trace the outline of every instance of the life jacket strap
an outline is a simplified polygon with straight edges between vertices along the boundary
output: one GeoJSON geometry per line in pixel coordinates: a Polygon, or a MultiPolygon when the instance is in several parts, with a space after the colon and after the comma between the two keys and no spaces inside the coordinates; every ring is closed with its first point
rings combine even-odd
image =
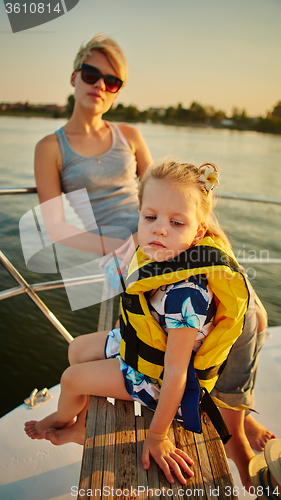
{"type": "Polygon", "coordinates": [[[127,349],[126,347],[125,357],[124,361],[129,365],[135,369],[138,369],[138,363],[139,357],[144,359],[149,362],[159,366],[164,367],[164,360],[165,352],[150,346],[141,340],[137,335],[136,331],[128,321],[126,328],[123,319],[121,315],[119,318],[121,335],[126,343],[127,349]]]}
{"type": "Polygon", "coordinates": [[[220,412],[206,389],[200,389],[199,382],[196,375],[196,371],[194,367],[194,352],[192,354],[188,368],[186,385],[181,404],[181,408],[184,427],[188,430],[198,433],[202,432],[200,416],[200,410],[205,411],[209,417],[211,421],[218,433],[223,443],[226,444],[231,437],[227,427],[222,417],[220,412]]]}
{"type": "Polygon", "coordinates": [[[181,411],[184,425],[185,429],[198,433],[202,432],[199,408],[200,388],[198,380],[196,376],[194,365],[194,353],[192,353],[189,364],[187,372],[187,376],[185,390],[181,402],[181,411]]]}
{"type": "Polygon", "coordinates": [[[223,443],[226,444],[232,436],[231,436],[224,420],[219,410],[212,399],[210,395],[206,389],[202,389],[202,397],[200,403],[201,410],[206,412],[211,421],[218,433],[223,443]]]}
{"type": "Polygon", "coordinates": [[[225,366],[227,360],[225,360],[222,364],[215,366],[210,367],[203,370],[197,369],[195,369],[197,375],[200,381],[201,380],[209,380],[221,374],[225,366]]]}

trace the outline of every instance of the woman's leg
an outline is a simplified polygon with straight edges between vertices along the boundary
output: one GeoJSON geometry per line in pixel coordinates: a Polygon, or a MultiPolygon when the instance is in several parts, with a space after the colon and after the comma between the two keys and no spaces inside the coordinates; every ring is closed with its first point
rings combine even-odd
{"type": "MultiPolygon", "coordinates": [[[[216,397],[233,407],[243,404],[250,408],[254,408],[254,388],[258,364],[259,353],[262,347],[265,335],[265,330],[260,331],[260,328],[264,328],[267,324],[266,319],[257,307],[255,300],[255,293],[250,285],[250,300],[249,307],[246,313],[245,324],[241,335],[233,346],[224,369],[211,395],[216,397]]],[[[270,438],[275,437],[265,427],[257,423],[249,411],[237,411],[219,408],[232,436],[233,436],[225,447],[229,457],[233,459],[238,469],[243,484],[246,488],[250,485],[248,474],[248,465],[249,461],[254,455],[253,449],[260,451],[262,450],[261,443],[266,443],[270,438]]]]}
{"type": "MultiPolygon", "coordinates": [[[[259,354],[263,344],[266,333],[267,320],[266,313],[255,303],[255,293],[251,287],[250,302],[246,315],[245,324],[242,333],[232,348],[225,367],[211,395],[216,397],[229,405],[229,406],[234,407],[244,404],[250,408],[254,408],[254,389],[258,365],[259,354]]],[[[258,451],[262,451],[266,442],[275,436],[269,431],[256,421],[249,410],[246,410],[244,419],[245,431],[252,448],[258,451]]]]}
{"type": "Polygon", "coordinates": [[[245,434],[244,425],[245,411],[238,411],[220,408],[221,413],[232,437],[225,446],[227,456],[233,460],[237,468],[243,485],[247,490],[252,484],[249,477],[248,470],[248,463],[255,454],[245,434]]]}
{"type": "Polygon", "coordinates": [[[118,359],[105,359],[89,362],[76,364],[69,367],[63,374],[61,380],[61,394],[59,399],[57,411],[42,420],[38,422],[27,422],[25,428],[28,435],[33,439],[43,439],[45,431],[51,428],[58,429],[73,425],[75,416],[84,411],[88,394],[98,396],[111,397],[119,399],[132,400],[126,391],[122,373],[120,369],[120,364],[118,359]]]}
{"type": "Polygon", "coordinates": [[[232,347],[224,369],[217,382],[211,395],[216,397],[233,408],[242,404],[250,408],[254,408],[254,395],[253,390],[258,357],[257,346],[257,322],[255,298],[253,289],[250,294],[250,301],[248,309],[245,316],[245,322],[243,330],[241,334],[232,347]]]}
{"type": "MultiPolygon", "coordinates": [[[[246,435],[252,448],[258,451],[263,451],[265,445],[268,440],[275,438],[275,435],[268,430],[260,423],[255,420],[250,411],[248,414],[246,411],[244,422],[244,427],[246,435]]],[[[258,356],[263,345],[264,339],[266,334],[267,322],[267,316],[266,311],[261,308],[257,304],[257,309],[256,313],[257,319],[257,356],[258,356]]],[[[256,376],[256,371],[253,378],[253,385],[254,387],[256,376]]]]}

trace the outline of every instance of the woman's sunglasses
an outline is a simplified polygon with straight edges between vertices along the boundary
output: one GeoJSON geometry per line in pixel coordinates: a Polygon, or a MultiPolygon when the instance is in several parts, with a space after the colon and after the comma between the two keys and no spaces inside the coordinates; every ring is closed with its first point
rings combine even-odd
{"type": "Polygon", "coordinates": [[[78,71],[82,70],[81,71],[81,77],[84,82],[88,84],[95,84],[98,80],[102,78],[105,84],[106,90],[111,93],[115,93],[122,87],[123,81],[117,77],[113,75],[105,75],[100,72],[96,67],[83,63],[78,71]]]}

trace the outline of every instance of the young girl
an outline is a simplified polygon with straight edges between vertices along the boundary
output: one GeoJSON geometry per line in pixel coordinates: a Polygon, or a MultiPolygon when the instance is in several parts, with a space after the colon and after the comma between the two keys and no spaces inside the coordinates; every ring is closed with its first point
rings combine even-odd
{"type": "Polygon", "coordinates": [[[139,246],[132,260],[125,283],[126,291],[122,294],[121,305],[122,316],[120,329],[78,337],[70,344],[69,351],[70,366],[63,374],[61,380],[61,392],[57,411],[39,422],[27,422],[25,426],[26,433],[32,438],[46,438],[50,428],[60,429],[75,424],[75,417],[84,418],[88,394],[138,401],[156,410],[145,441],[143,451],[143,467],[148,470],[150,454],[163,470],[169,483],[173,483],[172,470],[182,484],[186,483],[182,471],[193,476],[190,466],[192,462],[186,453],[178,449],[172,444],[166,434],[175,415],[188,421],[192,408],[180,403],[186,401],[187,372],[193,352],[195,352],[194,363],[202,386],[212,390],[218,377],[219,367],[227,357],[231,346],[241,334],[248,302],[248,291],[246,282],[232,253],[227,239],[213,216],[213,189],[218,183],[218,168],[212,164],[204,164],[199,169],[191,164],[163,163],[148,169],[140,182],[139,197],[140,204],[139,231],[139,246]]]}

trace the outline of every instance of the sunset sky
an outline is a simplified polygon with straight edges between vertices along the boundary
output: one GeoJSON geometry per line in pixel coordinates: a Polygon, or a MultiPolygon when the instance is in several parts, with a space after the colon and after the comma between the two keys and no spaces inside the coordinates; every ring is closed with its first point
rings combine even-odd
{"type": "Polygon", "coordinates": [[[36,28],[13,34],[3,2],[0,3],[0,51],[1,57],[0,102],[28,101],[32,103],[51,103],[64,104],[72,89],[69,82],[74,57],[82,43],[87,42],[95,33],[102,32],[116,39],[126,54],[129,66],[129,81],[117,100],[125,105],[134,104],[140,109],[181,104],[186,108],[194,101],[231,113],[233,106],[244,109],[252,116],[266,114],[281,98],[281,0],[103,0],[99,2],[92,0],[80,0],[76,7],[59,18],[36,28]]]}

